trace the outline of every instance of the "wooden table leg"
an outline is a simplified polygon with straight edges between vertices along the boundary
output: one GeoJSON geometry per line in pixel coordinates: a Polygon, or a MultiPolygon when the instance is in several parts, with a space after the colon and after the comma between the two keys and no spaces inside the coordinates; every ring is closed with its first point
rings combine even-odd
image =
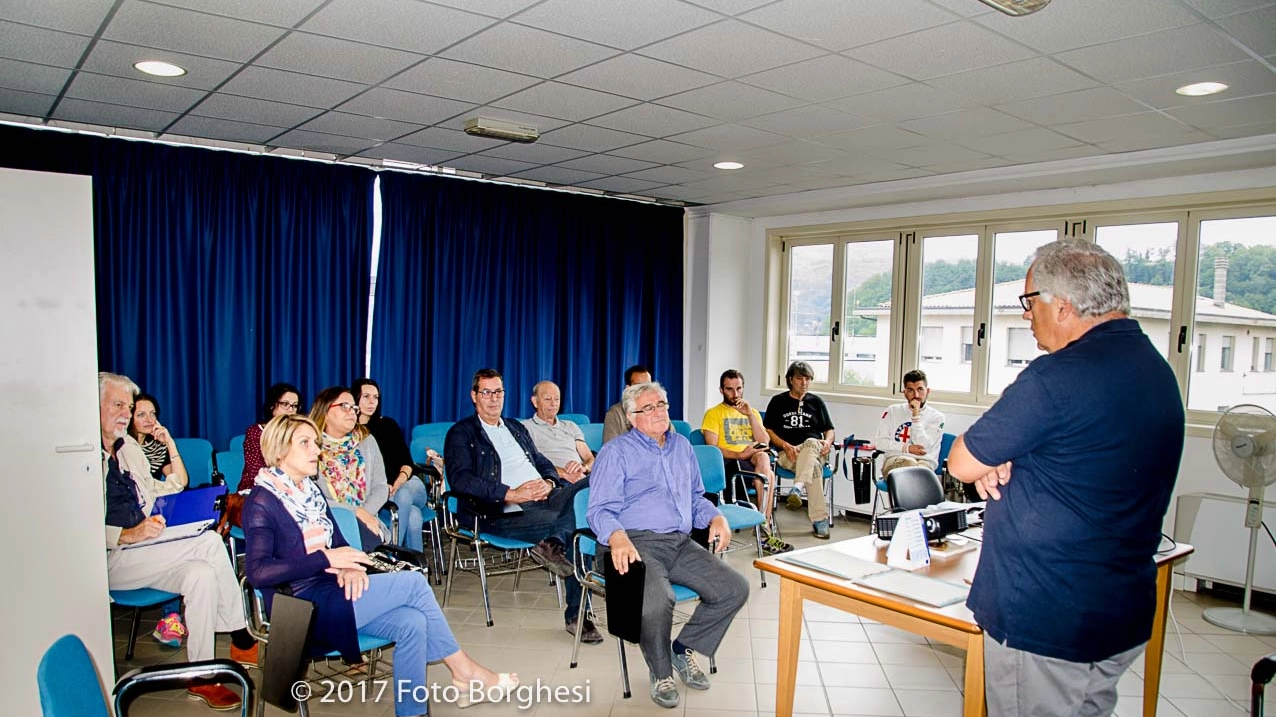
{"type": "Polygon", "coordinates": [[[780,588],[776,697],[776,717],[790,717],[793,713],[803,610],[801,593],[799,584],[792,580],[782,578],[780,588]]]}
{"type": "Polygon", "coordinates": [[[1167,562],[1157,568],[1156,603],[1152,632],[1145,651],[1144,689],[1143,696],[1143,717],[1155,717],[1157,709],[1159,687],[1163,658],[1164,641],[1171,590],[1172,565],[1167,562]]]}
{"type": "Polygon", "coordinates": [[[985,688],[984,643],[983,633],[971,635],[967,644],[967,648],[964,687],[964,717],[984,717],[986,713],[985,688]]]}

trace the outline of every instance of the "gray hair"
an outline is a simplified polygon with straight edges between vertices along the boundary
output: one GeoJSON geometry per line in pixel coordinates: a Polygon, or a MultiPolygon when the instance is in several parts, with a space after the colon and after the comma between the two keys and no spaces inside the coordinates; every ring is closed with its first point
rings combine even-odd
{"type": "Polygon", "coordinates": [[[123,388],[129,391],[130,395],[134,396],[140,393],[140,389],[136,383],[126,376],[108,372],[99,372],[98,376],[99,390],[99,402],[104,398],[108,386],[112,385],[123,388]]]}
{"type": "Polygon", "coordinates": [[[661,401],[667,402],[667,393],[660,383],[655,381],[637,384],[627,387],[622,394],[622,406],[625,413],[628,414],[634,412],[637,407],[636,403],[639,395],[651,391],[657,392],[661,401]]]}
{"type": "Polygon", "coordinates": [[[1052,303],[1054,296],[1068,300],[1081,318],[1091,318],[1114,312],[1128,314],[1130,310],[1129,290],[1122,266],[1112,255],[1094,243],[1075,239],[1062,239],[1037,248],[1031,267],[1035,288],[1046,303],[1052,303]]]}

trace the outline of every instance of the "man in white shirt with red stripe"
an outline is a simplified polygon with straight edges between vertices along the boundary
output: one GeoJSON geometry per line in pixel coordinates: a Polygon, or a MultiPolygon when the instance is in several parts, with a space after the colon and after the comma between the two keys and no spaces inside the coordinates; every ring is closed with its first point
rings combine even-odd
{"type": "Polygon", "coordinates": [[[903,376],[904,394],[907,402],[890,406],[882,415],[875,437],[876,448],[884,453],[881,470],[883,479],[891,471],[898,467],[921,465],[937,470],[945,420],[944,415],[936,409],[927,405],[929,390],[925,373],[919,369],[913,369],[903,376]]]}

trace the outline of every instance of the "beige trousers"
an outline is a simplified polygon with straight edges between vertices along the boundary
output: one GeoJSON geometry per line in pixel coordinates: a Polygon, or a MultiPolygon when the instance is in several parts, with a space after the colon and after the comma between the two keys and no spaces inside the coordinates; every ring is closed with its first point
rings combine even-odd
{"type": "Polygon", "coordinates": [[[823,442],[815,438],[809,438],[800,445],[796,462],[789,460],[787,453],[781,452],[778,457],[778,463],[782,467],[795,473],[795,485],[806,484],[808,500],[808,517],[813,523],[828,520],[829,514],[824,492],[823,469],[827,458],[820,456],[823,442]]]}

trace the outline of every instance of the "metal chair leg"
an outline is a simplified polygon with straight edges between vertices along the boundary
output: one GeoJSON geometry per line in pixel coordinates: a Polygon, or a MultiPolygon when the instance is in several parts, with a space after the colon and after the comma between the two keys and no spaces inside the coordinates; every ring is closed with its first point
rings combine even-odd
{"type": "Polygon", "coordinates": [[[476,540],[473,546],[476,554],[481,584],[482,594],[486,617],[486,624],[489,628],[494,625],[488,591],[488,585],[484,559],[481,553],[481,542],[476,540]]]}
{"type": "Polygon", "coordinates": [[[516,559],[514,573],[513,591],[518,592],[522,572],[521,569],[523,558],[525,551],[520,549],[521,550],[516,551],[516,559]]]}
{"type": "Polygon", "coordinates": [[[132,661],[134,654],[134,649],[140,621],[141,608],[134,606],[129,638],[125,655],[126,661],[132,661]]]}
{"type": "MultiPolygon", "coordinates": [[[[762,526],[758,525],[754,526],[755,532],[755,542],[759,559],[765,556],[762,546],[761,527],[762,526]]],[[[767,586],[766,582],[765,571],[759,570],[761,581],[761,587],[764,588],[767,586]]]]}
{"type": "Polygon", "coordinates": [[[579,650],[584,621],[588,609],[589,599],[587,594],[588,589],[582,586],[582,593],[580,609],[578,614],[577,627],[574,637],[574,641],[572,655],[569,668],[573,669],[577,667],[579,650]]]}
{"type": "MultiPolygon", "coordinates": [[[[450,596],[453,578],[455,570],[449,570],[447,574],[443,603],[443,607],[447,607],[450,596]]],[[[457,543],[457,539],[453,538],[450,541],[450,551],[449,566],[454,566],[456,561],[457,543]]]]}
{"type": "Polygon", "coordinates": [[[716,674],[717,672],[716,662],[716,658],[712,656],[709,657],[710,670],[710,674],[716,674]]]}
{"type": "Polygon", "coordinates": [[[618,645],[620,660],[620,666],[624,699],[628,699],[632,696],[627,666],[627,662],[623,639],[617,638],[616,641],[618,645]]]}

